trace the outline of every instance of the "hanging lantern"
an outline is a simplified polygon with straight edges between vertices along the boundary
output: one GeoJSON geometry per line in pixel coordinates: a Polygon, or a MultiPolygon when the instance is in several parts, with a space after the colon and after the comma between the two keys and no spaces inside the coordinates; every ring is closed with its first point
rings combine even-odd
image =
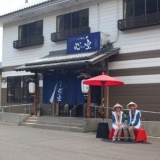
{"type": "Polygon", "coordinates": [[[29,82],[29,93],[35,93],[35,82],[29,82]]]}
{"type": "Polygon", "coordinates": [[[81,81],[81,89],[82,93],[85,93],[83,94],[88,93],[89,89],[89,85],[84,84],[83,82],[85,79],[81,81]]]}

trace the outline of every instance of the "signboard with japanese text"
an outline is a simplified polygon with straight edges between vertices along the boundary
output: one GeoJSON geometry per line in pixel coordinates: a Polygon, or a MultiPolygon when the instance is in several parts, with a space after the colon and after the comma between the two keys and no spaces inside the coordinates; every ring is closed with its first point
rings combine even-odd
{"type": "Polygon", "coordinates": [[[78,53],[87,52],[96,51],[100,50],[100,32],[95,32],[93,33],[87,34],[75,36],[73,37],[69,37],[67,40],[67,54],[71,54],[78,53]]]}

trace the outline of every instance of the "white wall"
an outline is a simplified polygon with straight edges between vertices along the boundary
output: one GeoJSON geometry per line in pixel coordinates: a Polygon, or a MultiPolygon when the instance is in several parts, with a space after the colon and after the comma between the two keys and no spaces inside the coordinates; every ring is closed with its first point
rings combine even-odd
{"type": "Polygon", "coordinates": [[[108,0],[107,2],[103,3],[101,3],[98,5],[91,6],[89,9],[89,25],[91,28],[91,32],[95,32],[100,31],[104,33],[111,35],[107,37],[110,39],[108,40],[114,41],[117,35],[117,31],[116,33],[117,27],[117,16],[118,12],[117,9],[117,5],[116,1],[108,0]]]}
{"type": "Polygon", "coordinates": [[[3,29],[4,28],[0,27],[0,61],[2,61],[2,39],[3,33],[3,29]]]}

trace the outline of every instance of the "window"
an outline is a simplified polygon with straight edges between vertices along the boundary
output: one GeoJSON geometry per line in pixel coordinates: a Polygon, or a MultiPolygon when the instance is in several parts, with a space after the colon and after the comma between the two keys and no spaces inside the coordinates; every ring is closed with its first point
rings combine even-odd
{"type": "Polygon", "coordinates": [[[70,13],[63,15],[61,15],[57,16],[57,32],[60,32],[66,30],[77,28],[84,27],[88,27],[89,21],[89,13],[88,9],[83,9],[85,10],[82,10],[70,13]]]}
{"type": "Polygon", "coordinates": [[[34,102],[34,94],[29,93],[29,85],[30,79],[34,79],[36,77],[32,76],[24,76],[23,79],[23,96],[22,101],[23,103],[27,103],[28,102],[29,103],[34,102]]]}
{"type": "Polygon", "coordinates": [[[135,16],[140,16],[144,15],[151,14],[155,13],[160,12],[160,0],[124,0],[124,18],[131,18],[135,16]]]}
{"type": "Polygon", "coordinates": [[[156,13],[157,11],[157,0],[147,0],[146,3],[146,13],[149,14],[156,13]]]}
{"type": "Polygon", "coordinates": [[[19,26],[19,36],[18,34],[19,40],[21,40],[29,38],[38,37],[43,36],[43,21],[41,20],[39,21],[38,21],[31,23],[19,26]]]}
{"type": "Polygon", "coordinates": [[[7,102],[21,102],[21,77],[8,77],[7,80],[7,102]]]}
{"type": "Polygon", "coordinates": [[[135,16],[138,16],[145,15],[145,0],[134,0],[134,8],[135,16]]]}
{"type": "Polygon", "coordinates": [[[29,89],[28,86],[31,78],[35,79],[34,78],[34,76],[24,76],[23,79],[23,90],[21,93],[22,88],[21,90],[21,77],[17,76],[19,77],[7,77],[7,102],[20,102],[27,103],[27,102],[29,103],[34,101],[34,95],[29,93],[29,89]]]}
{"type": "Polygon", "coordinates": [[[158,0],[158,12],[160,12],[160,0],[158,0]]]}
{"type": "Polygon", "coordinates": [[[128,18],[133,17],[134,13],[133,12],[133,0],[125,0],[124,3],[124,12],[125,18],[128,18]]]}

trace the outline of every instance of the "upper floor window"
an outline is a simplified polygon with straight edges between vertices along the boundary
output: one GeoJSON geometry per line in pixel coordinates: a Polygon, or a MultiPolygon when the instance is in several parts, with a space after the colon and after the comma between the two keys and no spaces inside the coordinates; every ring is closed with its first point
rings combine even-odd
{"type": "Polygon", "coordinates": [[[140,16],[144,15],[151,14],[155,13],[160,12],[160,0],[124,0],[124,18],[131,18],[136,16],[140,16]]]}
{"type": "Polygon", "coordinates": [[[21,40],[29,38],[38,37],[44,36],[43,35],[43,21],[41,20],[39,21],[34,22],[27,24],[26,24],[19,26],[18,39],[21,40]]]}
{"type": "Polygon", "coordinates": [[[57,16],[57,32],[60,32],[66,30],[78,28],[83,27],[88,27],[89,23],[89,11],[88,9],[84,9],[79,11],[78,11],[62,15],[57,16]]]}

